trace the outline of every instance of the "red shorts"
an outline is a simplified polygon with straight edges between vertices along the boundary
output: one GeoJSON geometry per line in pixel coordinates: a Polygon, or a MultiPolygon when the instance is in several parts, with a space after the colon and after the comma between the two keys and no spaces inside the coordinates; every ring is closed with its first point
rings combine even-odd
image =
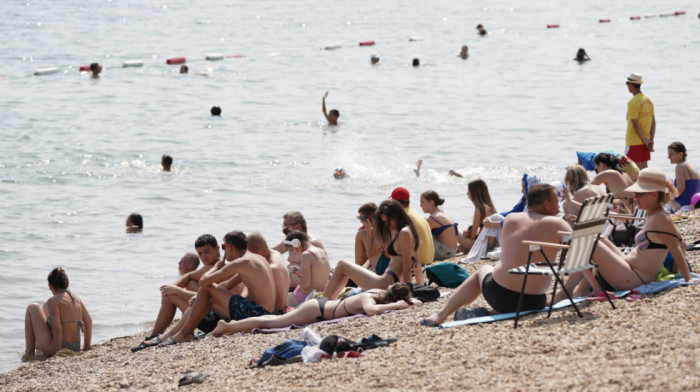
{"type": "Polygon", "coordinates": [[[645,162],[650,160],[650,150],[643,144],[639,145],[627,146],[625,154],[629,159],[635,162],[645,162]]]}

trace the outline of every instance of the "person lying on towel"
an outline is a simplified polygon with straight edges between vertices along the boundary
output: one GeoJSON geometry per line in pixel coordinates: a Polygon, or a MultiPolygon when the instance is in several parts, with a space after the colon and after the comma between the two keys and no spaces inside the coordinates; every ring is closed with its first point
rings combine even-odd
{"type": "MultiPolygon", "coordinates": [[[[502,258],[494,265],[483,265],[477,273],[471,276],[461,284],[440,311],[422,320],[421,325],[437,326],[443,323],[447,317],[461,307],[470,304],[482,293],[493,311],[482,310],[486,313],[507,313],[516,311],[520,292],[523,282],[523,275],[508,274],[508,270],[526,265],[530,248],[521,241],[526,240],[559,243],[558,231],[568,231],[571,227],[561,218],[557,217],[559,207],[557,191],[551,184],[537,184],[530,189],[527,196],[527,212],[510,213],[505,220],[502,233],[502,258]]],[[[545,308],[546,303],[546,293],[551,283],[552,277],[530,275],[527,280],[521,310],[532,310],[545,308]]],[[[557,249],[553,248],[542,248],[550,261],[555,258],[557,249]]],[[[532,255],[534,263],[545,261],[538,252],[532,255]]]]}
{"type": "Polygon", "coordinates": [[[411,291],[407,283],[402,282],[393,284],[386,290],[376,289],[346,297],[340,300],[331,300],[325,297],[306,301],[294,310],[282,315],[268,315],[227,322],[221,319],[212,333],[216,336],[228,335],[238,332],[248,332],[255,328],[278,328],[346,317],[358,314],[365,314],[371,316],[376,315],[388,310],[396,310],[408,308],[411,304],[417,304],[421,302],[411,298],[411,291]]]}

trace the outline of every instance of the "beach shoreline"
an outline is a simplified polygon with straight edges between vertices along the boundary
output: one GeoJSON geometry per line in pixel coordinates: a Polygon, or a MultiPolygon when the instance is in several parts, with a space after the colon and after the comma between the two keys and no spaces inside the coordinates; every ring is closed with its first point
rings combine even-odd
{"type": "MultiPolygon", "coordinates": [[[[174,390],[184,371],[195,370],[211,375],[198,388],[202,390],[287,390],[294,389],[315,390],[327,389],[354,390],[380,389],[391,390],[503,389],[510,390],[698,390],[700,380],[696,358],[700,352],[700,335],[695,316],[700,310],[700,284],[668,290],[633,302],[618,298],[614,311],[607,302],[585,302],[580,307],[584,317],[578,318],[572,308],[555,311],[548,320],[545,312],[524,317],[518,329],[513,329],[513,320],[443,329],[424,327],[417,324],[421,318],[439,309],[446,299],[379,316],[354,319],[335,324],[313,326],[320,336],[335,334],[354,340],[376,334],[384,338],[397,337],[398,341],[390,346],[368,351],[362,358],[325,360],[311,364],[296,364],[258,369],[248,369],[249,361],[288,338],[300,338],[301,330],[269,334],[238,334],[221,338],[209,338],[165,348],[152,348],[133,353],[129,350],[143,339],[142,335],[118,337],[96,345],[88,352],[73,356],[61,356],[25,364],[0,376],[0,388],[4,391],[39,391],[62,390],[84,391],[128,389],[154,391],[174,390]]],[[[700,222],[694,216],[676,225],[688,244],[698,239],[700,222]]],[[[688,252],[687,257],[694,271],[700,270],[700,252],[688,252]]],[[[471,275],[487,260],[465,266],[471,275]]],[[[487,305],[481,296],[471,307],[487,305]]]]}

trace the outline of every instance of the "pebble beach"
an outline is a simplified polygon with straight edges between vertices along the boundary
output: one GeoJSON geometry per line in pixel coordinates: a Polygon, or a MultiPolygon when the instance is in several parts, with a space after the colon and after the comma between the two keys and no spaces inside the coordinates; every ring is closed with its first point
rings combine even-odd
{"type": "MultiPolygon", "coordinates": [[[[700,284],[672,289],[634,301],[615,299],[616,311],[606,302],[585,302],[579,305],[584,317],[580,319],[572,308],[556,311],[548,319],[546,313],[525,316],[516,330],[511,320],[441,329],[419,326],[419,320],[440,308],[447,298],[379,316],[355,319],[313,327],[321,337],[336,334],[356,341],[375,333],[383,338],[399,338],[393,345],[368,351],[360,358],[326,359],[316,363],[301,363],[255,369],[247,368],[251,359],[259,357],[264,350],[290,338],[300,338],[301,330],[270,334],[240,334],[219,338],[210,337],[169,347],[148,349],[133,353],[128,349],[139,344],[143,336],[118,337],[94,346],[90,351],[75,355],[60,355],[41,361],[31,362],[0,376],[0,391],[105,391],[122,390],[165,391],[178,389],[178,381],[187,370],[210,374],[202,383],[181,387],[199,390],[520,390],[686,391],[700,389],[700,375],[697,358],[700,353],[700,327],[697,322],[700,309],[700,284]]],[[[700,221],[692,215],[677,225],[687,243],[693,243],[700,235],[700,221]]],[[[692,271],[700,271],[700,252],[687,252],[692,271]]],[[[470,274],[489,260],[465,266],[470,274]]],[[[472,306],[488,306],[481,296],[472,306]]]]}

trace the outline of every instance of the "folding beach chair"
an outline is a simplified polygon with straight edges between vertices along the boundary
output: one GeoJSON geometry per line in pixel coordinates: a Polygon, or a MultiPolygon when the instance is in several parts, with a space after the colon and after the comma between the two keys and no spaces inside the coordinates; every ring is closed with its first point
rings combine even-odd
{"type": "MultiPolygon", "coordinates": [[[[609,194],[603,196],[588,198],[583,203],[578,217],[573,226],[572,232],[559,232],[570,238],[562,244],[524,240],[523,244],[529,245],[529,252],[527,264],[507,271],[512,274],[523,274],[524,276],[516,313],[514,328],[517,328],[523,297],[528,275],[548,275],[556,277],[552,294],[553,298],[559,283],[579,316],[583,317],[569,292],[564,285],[563,276],[593,268],[595,264],[591,263],[591,259],[601,233],[605,224],[610,204],[613,199],[613,195],[609,194]],[[559,263],[552,263],[543,251],[543,247],[557,248],[561,250],[559,263]],[[531,262],[532,254],[539,251],[546,262],[535,263],[531,262]]],[[[603,291],[608,301],[615,310],[615,307],[607,293],[603,291]]],[[[551,302],[547,316],[551,317],[552,305],[551,302]]],[[[599,283],[603,286],[598,276],[599,283]]]]}

